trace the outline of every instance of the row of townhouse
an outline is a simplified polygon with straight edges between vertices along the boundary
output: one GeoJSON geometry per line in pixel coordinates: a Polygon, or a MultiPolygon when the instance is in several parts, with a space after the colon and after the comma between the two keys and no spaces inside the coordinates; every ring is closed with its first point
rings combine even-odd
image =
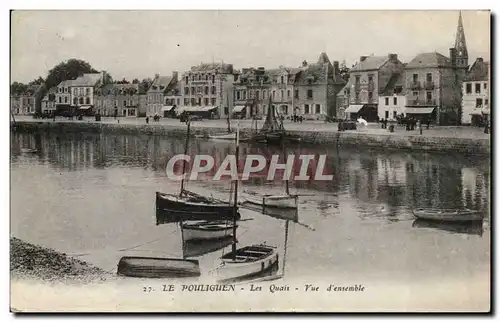
{"type": "Polygon", "coordinates": [[[31,115],[35,113],[36,103],[37,98],[38,94],[42,87],[42,85],[29,85],[24,92],[20,93],[15,93],[11,94],[10,99],[10,104],[11,112],[15,115],[31,115]]]}
{"type": "Polygon", "coordinates": [[[349,82],[337,96],[338,107],[337,118],[355,119],[362,117],[370,121],[377,119],[394,120],[401,116],[427,120],[443,125],[450,124],[468,124],[475,123],[473,118],[483,118],[489,114],[488,103],[489,64],[479,57],[470,69],[468,65],[468,54],[462,20],[460,14],[454,48],[449,49],[449,58],[437,52],[422,53],[417,55],[408,64],[403,64],[398,58],[396,54],[390,54],[386,56],[361,56],[359,62],[350,71],[349,82]]]}

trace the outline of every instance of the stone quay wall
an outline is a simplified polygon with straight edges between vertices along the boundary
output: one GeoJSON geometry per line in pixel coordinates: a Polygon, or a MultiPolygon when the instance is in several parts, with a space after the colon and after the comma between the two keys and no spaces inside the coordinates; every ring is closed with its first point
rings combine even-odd
{"type": "MultiPolygon", "coordinates": [[[[395,133],[389,134],[378,134],[349,131],[340,132],[334,131],[292,131],[287,132],[300,135],[304,144],[348,146],[362,148],[401,149],[399,150],[417,151],[456,152],[470,154],[490,155],[490,139],[480,138],[434,137],[417,135],[411,136],[399,136],[395,133]]],[[[19,122],[11,125],[11,130],[25,132],[35,132],[39,131],[50,132],[76,132],[139,135],[153,135],[182,138],[186,135],[186,125],[179,123],[179,125],[143,124],[121,124],[117,123],[81,122],[19,122]]],[[[225,129],[213,127],[205,127],[196,124],[191,127],[191,135],[203,136],[224,133],[225,129]]],[[[243,135],[251,133],[252,129],[244,128],[239,132],[243,135]]]]}

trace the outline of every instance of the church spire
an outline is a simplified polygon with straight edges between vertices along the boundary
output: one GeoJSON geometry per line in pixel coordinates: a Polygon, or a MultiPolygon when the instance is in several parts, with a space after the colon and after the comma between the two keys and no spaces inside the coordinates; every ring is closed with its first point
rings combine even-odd
{"type": "Polygon", "coordinates": [[[468,54],[463,24],[461,10],[459,13],[459,17],[457,31],[455,41],[456,56],[457,62],[457,66],[465,67],[468,66],[468,54]]]}

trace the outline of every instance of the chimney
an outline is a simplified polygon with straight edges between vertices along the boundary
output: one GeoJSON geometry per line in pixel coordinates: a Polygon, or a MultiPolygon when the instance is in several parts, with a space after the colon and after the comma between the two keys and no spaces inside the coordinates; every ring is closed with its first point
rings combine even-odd
{"type": "Polygon", "coordinates": [[[477,57],[477,61],[480,63],[483,63],[483,58],[479,57],[478,59],[477,57]]]}
{"type": "Polygon", "coordinates": [[[306,67],[308,64],[306,60],[305,59],[302,63],[302,67],[306,67]]]}
{"type": "Polygon", "coordinates": [[[339,63],[338,61],[334,61],[333,64],[334,71],[338,71],[339,69],[339,63]]]}
{"type": "Polygon", "coordinates": [[[178,80],[178,72],[177,71],[173,71],[172,73],[172,77],[174,80],[178,80]]]}
{"type": "Polygon", "coordinates": [[[456,65],[456,50],[455,48],[451,48],[450,47],[449,52],[451,64],[454,68],[456,65]]]}
{"type": "Polygon", "coordinates": [[[397,61],[398,59],[398,55],[396,54],[390,54],[392,53],[388,54],[388,56],[389,60],[393,61],[397,61]]]}
{"type": "Polygon", "coordinates": [[[104,86],[105,82],[106,78],[105,79],[106,73],[103,69],[103,71],[101,71],[101,82],[104,86]]]}
{"type": "Polygon", "coordinates": [[[366,60],[367,56],[360,56],[360,62],[362,62],[366,60]]]}
{"type": "Polygon", "coordinates": [[[160,74],[156,73],[155,75],[155,79],[158,79],[160,76],[160,74]]]}

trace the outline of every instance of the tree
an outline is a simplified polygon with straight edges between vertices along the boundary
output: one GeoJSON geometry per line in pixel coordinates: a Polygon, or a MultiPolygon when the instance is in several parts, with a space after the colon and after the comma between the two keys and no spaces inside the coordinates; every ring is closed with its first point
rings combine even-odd
{"type": "Polygon", "coordinates": [[[49,89],[56,86],[60,83],[65,80],[75,79],[80,76],[86,73],[99,73],[87,62],[82,60],[76,59],[69,59],[68,61],[62,62],[51,69],[48,74],[47,78],[40,91],[38,91],[36,99],[36,111],[39,115],[41,112],[41,100],[47,93],[49,89]]]}
{"type": "Polygon", "coordinates": [[[150,87],[153,82],[154,81],[150,78],[147,78],[142,80],[139,85],[139,94],[144,94],[148,91],[150,87]]]}
{"type": "Polygon", "coordinates": [[[339,69],[340,69],[340,74],[343,79],[347,82],[349,81],[350,71],[350,70],[346,65],[345,61],[343,61],[339,69]]]}
{"type": "Polygon", "coordinates": [[[114,83],[119,84],[130,84],[129,80],[128,82],[124,77],[121,81],[117,81],[114,83]]]}
{"type": "Polygon", "coordinates": [[[40,75],[38,78],[30,82],[28,85],[43,85],[45,81],[44,80],[40,75]]]}
{"type": "Polygon", "coordinates": [[[14,96],[21,95],[27,91],[28,86],[25,84],[17,82],[15,82],[10,85],[10,94],[14,96]]]}
{"type": "Polygon", "coordinates": [[[134,78],[132,82],[132,84],[139,84],[140,83],[139,79],[135,78],[134,78]]]}

